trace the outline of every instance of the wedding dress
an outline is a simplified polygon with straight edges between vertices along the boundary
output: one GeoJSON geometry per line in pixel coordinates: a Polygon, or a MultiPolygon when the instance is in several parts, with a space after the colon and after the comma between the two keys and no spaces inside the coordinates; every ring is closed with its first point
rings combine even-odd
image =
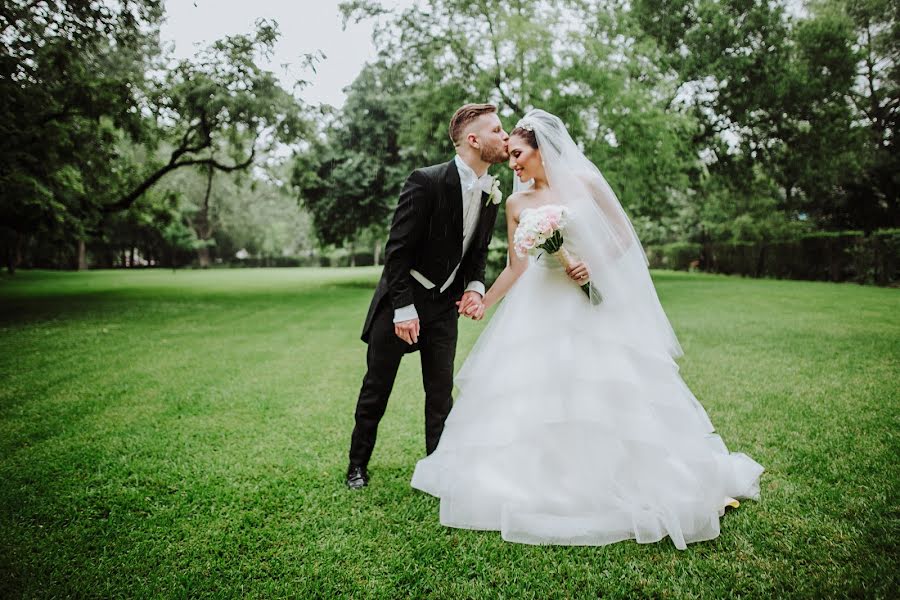
{"type": "MultiPolygon", "coordinates": [[[[681,378],[674,357],[681,355],[674,334],[637,309],[638,285],[627,296],[618,296],[613,286],[625,278],[592,267],[592,277],[604,299],[594,306],[552,255],[536,255],[499,306],[454,379],[459,391],[436,451],[416,464],[411,486],[440,498],[440,523],[450,527],[500,531],[504,540],[532,544],[601,545],[627,539],[647,544],[669,536],[677,548],[718,537],[725,505],[737,505],[736,498],[759,499],[759,480],[763,467],[743,453],[729,453],[703,408],[681,378]]],[[[594,241],[575,225],[584,212],[572,211],[573,228],[566,233],[566,248],[582,256],[591,255],[594,241]]],[[[640,244],[630,244],[608,261],[624,265],[645,264],[640,244]]]]}

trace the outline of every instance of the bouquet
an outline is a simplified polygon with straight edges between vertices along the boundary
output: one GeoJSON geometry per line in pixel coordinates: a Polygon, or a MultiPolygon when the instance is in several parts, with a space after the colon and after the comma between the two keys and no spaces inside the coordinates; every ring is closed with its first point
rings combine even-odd
{"type": "MultiPolygon", "coordinates": [[[[533,254],[540,250],[552,255],[567,269],[575,263],[575,259],[564,246],[563,232],[569,217],[569,212],[567,208],[557,205],[546,205],[533,209],[529,209],[522,214],[519,225],[514,236],[514,245],[516,254],[520,257],[524,257],[528,254],[533,254]]],[[[593,304],[598,304],[602,299],[598,291],[589,280],[580,286],[593,304]]]]}

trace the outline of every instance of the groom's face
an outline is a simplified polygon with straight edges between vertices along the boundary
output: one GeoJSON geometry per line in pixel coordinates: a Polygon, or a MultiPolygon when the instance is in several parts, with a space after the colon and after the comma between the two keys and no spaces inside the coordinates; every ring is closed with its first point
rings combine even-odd
{"type": "Polygon", "coordinates": [[[496,113],[487,113],[479,116],[473,124],[474,132],[479,144],[480,158],[487,163],[494,164],[505,162],[508,158],[507,143],[509,136],[503,129],[501,121],[496,113]]]}

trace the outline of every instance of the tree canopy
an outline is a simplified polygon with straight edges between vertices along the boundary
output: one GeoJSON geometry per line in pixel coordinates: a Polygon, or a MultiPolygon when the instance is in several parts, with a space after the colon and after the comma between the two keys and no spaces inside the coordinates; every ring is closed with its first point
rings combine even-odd
{"type": "MultiPolygon", "coordinates": [[[[454,152],[445,133],[450,114],[464,102],[496,102],[508,129],[526,110],[537,106],[560,116],[591,159],[602,169],[646,241],[775,237],[802,230],[856,228],[867,230],[900,225],[897,201],[896,115],[900,101],[897,90],[897,4],[882,0],[852,3],[841,0],[820,0],[791,13],[787,3],[758,0],[517,0],[506,2],[427,0],[400,11],[358,0],[341,4],[346,21],[372,20],[379,57],[365,68],[351,88],[347,105],[321,127],[318,142],[298,158],[295,182],[321,233],[334,244],[353,237],[354,230],[384,219],[403,176],[416,167],[445,160],[454,152]],[[387,165],[396,178],[376,176],[387,165]]],[[[511,175],[504,169],[496,170],[509,190],[511,175]]]]}
{"type": "MultiPolygon", "coordinates": [[[[277,145],[298,142],[304,133],[306,107],[290,92],[282,89],[274,74],[258,65],[258,59],[269,55],[278,36],[277,24],[260,20],[252,33],[228,36],[199,51],[192,59],[173,61],[160,47],[157,30],[164,11],[156,0],[41,2],[11,1],[0,14],[4,52],[0,60],[0,114],[3,129],[0,144],[0,218],[9,268],[13,270],[25,243],[36,236],[64,244],[102,237],[107,216],[129,209],[168,174],[184,167],[204,170],[210,181],[215,172],[228,173],[249,169],[277,145]]],[[[195,230],[204,242],[212,232],[208,226],[196,226],[195,230]]]]}
{"type": "MultiPolygon", "coordinates": [[[[360,70],[340,108],[305,104],[296,89],[286,90],[264,65],[280,35],[277,23],[260,19],[251,32],[227,36],[199,49],[190,59],[174,60],[158,39],[165,8],[159,0],[8,1],[0,9],[0,231],[10,271],[27,255],[44,257],[39,264],[86,264],[85,247],[99,253],[140,245],[143,252],[179,263],[194,255],[201,266],[247,246],[265,254],[298,247],[351,245],[383,237],[402,181],[414,168],[447,160],[454,154],[446,129],[453,111],[466,102],[495,102],[507,130],[531,107],[559,114],[585,152],[604,172],[646,243],[775,240],[803,232],[882,229],[900,226],[896,132],[900,108],[898,4],[890,0],[811,0],[803,4],[763,0],[421,0],[404,9],[390,9],[378,2],[351,0],[340,4],[345,22],[371,22],[378,55],[360,70]],[[233,213],[252,199],[268,207],[242,221],[233,213]],[[283,212],[288,194],[296,201],[292,213],[283,212]]],[[[495,166],[504,190],[511,191],[511,171],[495,166]]],[[[319,59],[315,53],[300,59],[309,67],[319,59]]]]}

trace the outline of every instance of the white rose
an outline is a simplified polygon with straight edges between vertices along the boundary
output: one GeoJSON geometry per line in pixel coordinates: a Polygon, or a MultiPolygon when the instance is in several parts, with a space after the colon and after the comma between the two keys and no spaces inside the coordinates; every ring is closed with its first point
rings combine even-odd
{"type": "Polygon", "coordinates": [[[502,200],[502,194],[500,190],[500,186],[498,178],[493,178],[491,190],[489,196],[489,201],[495,205],[499,205],[502,200]]]}

